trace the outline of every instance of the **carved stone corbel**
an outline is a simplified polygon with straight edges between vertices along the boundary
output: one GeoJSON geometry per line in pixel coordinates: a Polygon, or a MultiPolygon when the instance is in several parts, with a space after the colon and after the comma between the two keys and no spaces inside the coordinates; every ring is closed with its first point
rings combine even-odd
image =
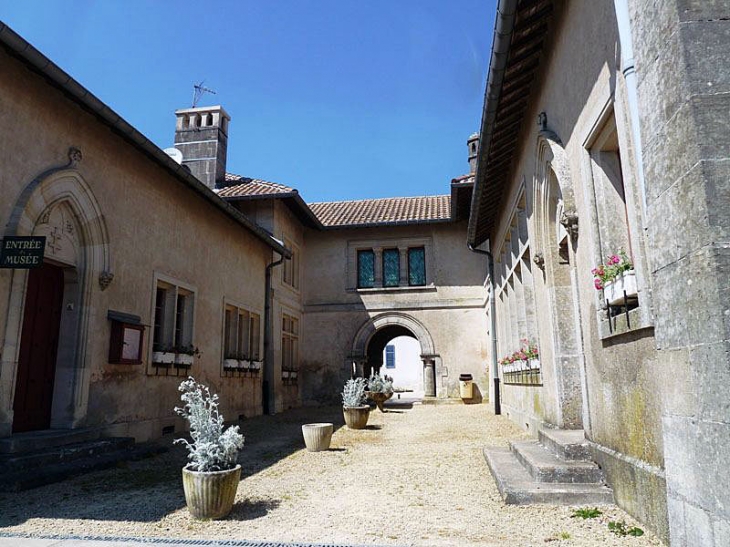
{"type": "Polygon", "coordinates": [[[541,270],[544,270],[545,260],[543,253],[539,252],[534,254],[533,261],[541,270]]]}
{"type": "Polygon", "coordinates": [[[76,167],[76,165],[82,161],[83,157],[81,150],[75,147],[70,147],[68,153],[69,163],[69,167],[76,167]]]}
{"type": "Polygon", "coordinates": [[[99,276],[98,280],[100,287],[102,291],[106,290],[113,280],[114,274],[107,271],[103,271],[99,276]]]}
{"type": "Polygon", "coordinates": [[[570,234],[571,238],[578,238],[579,221],[578,214],[574,211],[564,211],[562,214],[559,222],[566,230],[570,234]]]}

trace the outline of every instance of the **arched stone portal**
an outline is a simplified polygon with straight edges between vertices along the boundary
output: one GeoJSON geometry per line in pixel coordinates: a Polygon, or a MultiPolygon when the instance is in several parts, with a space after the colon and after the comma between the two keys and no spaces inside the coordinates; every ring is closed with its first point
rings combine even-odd
{"type": "Polygon", "coordinates": [[[424,391],[427,396],[437,396],[436,364],[440,356],[436,353],[432,337],[423,324],[407,314],[391,312],[378,315],[365,322],[358,331],[354,339],[351,354],[355,374],[359,376],[367,376],[373,368],[377,369],[382,363],[382,351],[389,340],[398,336],[409,336],[418,340],[421,348],[421,358],[424,368],[424,391]]]}
{"type": "MultiPolygon", "coordinates": [[[[87,350],[91,309],[90,301],[94,291],[104,290],[112,280],[108,233],[101,210],[90,187],[76,169],[82,153],[72,148],[69,152],[69,163],[61,167],[49,169],[28,184],[18,198],[4,235],[9,236],[45,235],[47,239],[43,263],[61,271],[62,297],[62,312],[56,357],[50,424],[50,428],[71,428],[80,426],[86,417],[90,371],[87,360],[87,350]]],[[[13,427],[15,389],[22,343],[23,320],[29,277],[28,270],[13,270],[11,280],[4,336],[4,346],[0,365],[0,436],[10,435],[13,427]]]]}

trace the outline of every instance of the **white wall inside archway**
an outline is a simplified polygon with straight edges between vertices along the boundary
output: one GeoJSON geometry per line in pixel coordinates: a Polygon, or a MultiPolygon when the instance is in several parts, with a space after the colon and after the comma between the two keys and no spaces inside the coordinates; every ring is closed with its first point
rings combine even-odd
{"type": "Polygon", "coordinates": [[[421,351],[421,347],[419,341],[414,338],[406,336],[400,336],[393,339],[387,343],[386,348],[390,345],[395,346],[395,368],[386,368],[387,359],[386,354],[387,348],[383,352],[383,366],[381,369],[381,374],[393,377],[394,381],[394,387],[397,389],[408,389],[413,390],[413,393],[404,394],[401,396],[411,397],[409,396],[424,397],[423,370],[423,363],[420,357],[421,351]]]}

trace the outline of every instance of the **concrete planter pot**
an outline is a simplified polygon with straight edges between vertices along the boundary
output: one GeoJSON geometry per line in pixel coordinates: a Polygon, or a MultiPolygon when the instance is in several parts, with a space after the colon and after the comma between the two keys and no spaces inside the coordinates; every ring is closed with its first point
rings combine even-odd
{"type": "Polygon", "coordinates": [[[363,429],[366,427],[370,411],[370,407],[367,405],[356,407],[343,407],[344,418],[347,426],[351,429],[363,429]]]}
{"type": "Polygon", "coordinates": [[[237,465],[234,469],[214,472],[199,472],[183,468],[183,485],[187,506],[192,517],[198,519],[221,519],[228,515],[232,508],[241,474],[241,466],[237,465]]]}
{"type": "Polygon", "coordinates": [[[382,392],[376,392],[366,391],[366,396],[372,400],[380,411],[384,413],[384,402],[388,400],[393,396],[393,392],[386,393],[382,392]]]}
{"type": "Polygon", "coordinates": [[[302,431],[306,447],[308,451],[313,452],[324,451],[329,449],[333,432],[333,423],[314,423],[302,425],[302,431]]]}

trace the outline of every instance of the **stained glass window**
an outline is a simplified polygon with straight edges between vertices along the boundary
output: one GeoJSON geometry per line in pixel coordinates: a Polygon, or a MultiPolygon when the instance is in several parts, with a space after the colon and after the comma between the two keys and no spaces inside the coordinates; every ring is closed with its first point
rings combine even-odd
{"type": "Polygon", "coordinates": [[[409,285],[426,285],[425,262],[425,247],[420,247],[418,248],[408,248],[408,267],[409,285]]]}
{"type": "Polygon", "coordinates": [[[374,285],[374,252],[371,250],[362,250],[357,252],[358,272],[358,288],[372,288],[374,285]]]}
{"type": "Polygon", "coordinates": [[[385,249],[383,252],[383,283],[385,287],[397,287],[400,282],[400,254],[398,249],[385,249]]]}
{"type": "Polygon", "coordinates": [[[390,369],[395,368],[395,345],[386,345],[386,368],[390,369]]]}

